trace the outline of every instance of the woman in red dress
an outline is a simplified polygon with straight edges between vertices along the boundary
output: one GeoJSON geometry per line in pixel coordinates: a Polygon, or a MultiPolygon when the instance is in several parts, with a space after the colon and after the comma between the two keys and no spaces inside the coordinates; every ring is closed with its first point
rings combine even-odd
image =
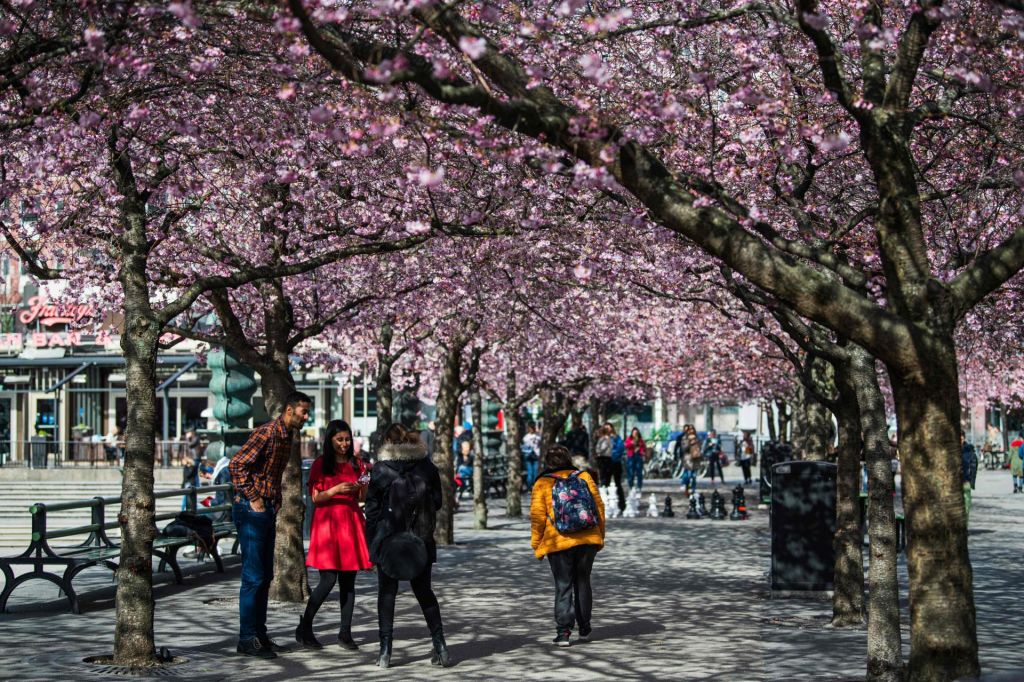
{"type": "Polygon", "coordinates": [[[338,637],[341,646],[352,650],[359,649],[351,637],[351,623],[355,597],[354,588],[357,571],[372,568],[365,536],[365,519],[358,502],[364,496],[369,477],[365,465],[354,455],[352,431],[345,421],[336,420],[329,422],[323,445],[323,455],[314,461],[310,471],[308,485],[315,506],[306,565],[319,571],[319,582],[312,592],[295,634],[297,641],[304,646],[318,649],[323,648],[313,634],[312,624],[317,612],[335,585],[339,583],[341,614],[341,625],[338,637]]]}

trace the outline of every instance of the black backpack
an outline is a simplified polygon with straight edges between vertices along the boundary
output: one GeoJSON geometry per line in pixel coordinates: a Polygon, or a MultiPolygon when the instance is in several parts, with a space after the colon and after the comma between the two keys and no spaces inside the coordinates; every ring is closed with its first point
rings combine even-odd
{"type": "Polygon", "coordinates": [[[414,531],[420,504],[426,492],[424,482],[412,474],[414,466],[399,472],[390,485],[387,495],[388,503],[376,535],[374,553],[379,569],[395,580],[410,580],[421,574],[427,567],[429,560],[426,544],[414,531]]]}

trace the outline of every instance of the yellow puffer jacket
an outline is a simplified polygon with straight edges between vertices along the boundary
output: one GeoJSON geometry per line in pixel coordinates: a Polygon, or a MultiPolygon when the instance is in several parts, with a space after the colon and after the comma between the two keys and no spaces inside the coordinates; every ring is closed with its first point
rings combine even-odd
{"type": "MultiPolygon", "coordinates": [[[[587,483],[596,503],[599,520],[599,526],[587,530],[565,535],[558,532],[551,519],[553,515],[552,502],[552,489],[555,481],[548,475],[543,475],[537,479],[532,491],[531,514],[531,545],[537,557],[541,558],[552,552],[562,551],[580,545],[592,545],[603,546],[605,533],[605,509],[597,486],[589,473],[583,472],[579,477],[587,483]]],[[[567,469],[554,472],[545,473],[563,478],[568,477],[574,470],[567,469]]]]}

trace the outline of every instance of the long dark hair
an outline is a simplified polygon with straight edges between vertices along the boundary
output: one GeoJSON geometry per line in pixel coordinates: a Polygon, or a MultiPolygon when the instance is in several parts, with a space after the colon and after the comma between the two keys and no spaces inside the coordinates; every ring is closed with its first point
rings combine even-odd
{"type": "Polygon", "coordinates": [[[332,476],[335,472],[337,457],[332,439],[340,432],[348,432],[350,439],[347,451],[342,455],[349,460],[354,470],[358,476],[360,469],[358,461],[354,454],[354,438],[350,427],[344,420],[333,420],[328,423],[322,446],[322,467],[325,474],[332,476]]]}

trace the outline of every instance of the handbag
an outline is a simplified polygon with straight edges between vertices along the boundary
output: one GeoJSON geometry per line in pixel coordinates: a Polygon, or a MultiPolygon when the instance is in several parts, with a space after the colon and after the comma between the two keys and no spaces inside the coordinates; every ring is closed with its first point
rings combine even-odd
{"type": "Polygon", "coordinates": [[[421,574],[427,567],[429,560],[426,545],[420,537],[407,529],[384,537],[380,542],[377,549],[378,568],[388,576],[396,580],[409,581],[421,574]]]}

